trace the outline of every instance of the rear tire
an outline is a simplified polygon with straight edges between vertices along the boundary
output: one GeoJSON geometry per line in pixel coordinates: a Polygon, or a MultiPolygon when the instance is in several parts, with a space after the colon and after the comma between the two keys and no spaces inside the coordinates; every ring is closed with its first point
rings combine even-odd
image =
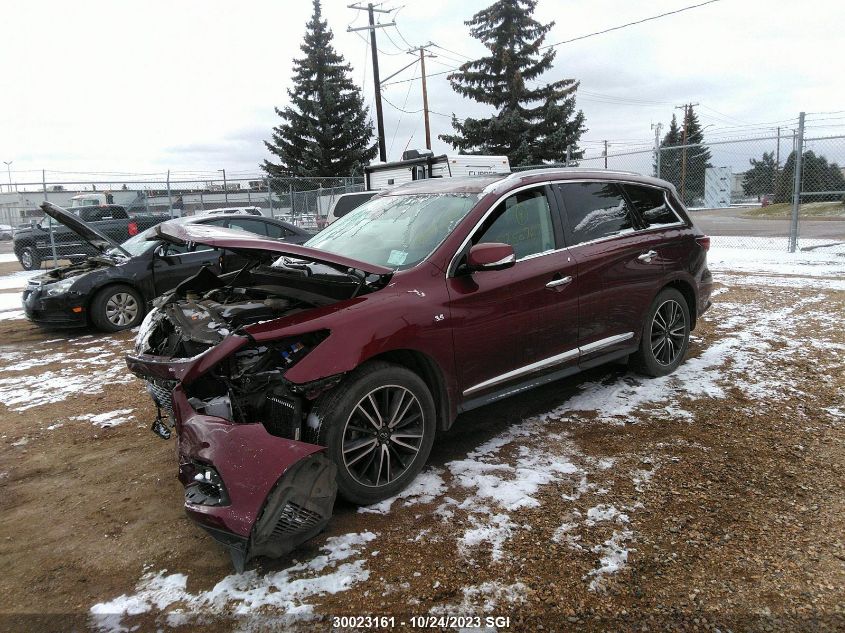
{"type": "Polygon", "coordinates": [[[630,366],[639,373],[653,377],[663,376],[672,373],[683,362],[688,348],[690,328],[690,310],[685,298],[679,291],[673,288],[665,288],[656,297],[646,315],[639,348],[630,360],[630,366]]]}
{"type": "Polygon", "coordinates": [[[347,500],[358,505],[369,505],[394,496],[410,484],[426,463],[432,447],[436,426],[434,401],[426,384],[418,375],[402,366],[377,361],[363,365],[350,373],[338,387],[318,398],[308,418],[304,439],[327,447],[327,455],[338,467],[337,475],[338,493],[347,500]]]}
{"type": "Polygon", "coordinates": [[[90,312],[90,317],[93,324],[99,330],[109,332],[116,332],[132,328],[140,325],[146,312],[144,302],[140,294],[133,288],[127,285],[120,284],[106,287],[97,294],[91,303],[90,312]]]}
{"type": "Polygon", "coordinates": [[[19,260],[23,269],[29,271],[39,269],[41,266],[41,259],[34,248],[31,246],[26,246],[20,251],[19,260]]]}

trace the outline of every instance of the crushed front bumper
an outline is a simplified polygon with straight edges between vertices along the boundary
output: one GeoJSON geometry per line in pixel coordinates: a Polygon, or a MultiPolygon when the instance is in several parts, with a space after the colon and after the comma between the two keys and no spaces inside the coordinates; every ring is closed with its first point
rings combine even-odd
{"type": "Polygon", "coordinates": [[[262,555],[273,557],[282,556],[321,531],[330,519],[336,494],[336,467],[324,454],[321,446],[277,437],[268,433],[262,424],[240,424],[222,418],[200,414],[193,409],[181,387],[177,385],[169,395],[178,438],[179,478],[185,488],[185,509],[188,515],[228,549],[235,569],[241,572],[252,557],[262,555]]]}

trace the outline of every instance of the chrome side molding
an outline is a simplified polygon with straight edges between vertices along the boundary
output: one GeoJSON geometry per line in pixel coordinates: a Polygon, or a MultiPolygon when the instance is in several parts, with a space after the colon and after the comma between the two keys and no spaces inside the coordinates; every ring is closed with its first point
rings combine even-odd
{"type": "Polygon", "coordinates": [[[622,334],[611,336],[539,361],[521,367],[499,375],[475,385],[463,391],[463,397],[484,389],[501,384],[528,374],[560,364],[576,357],[582,356],[602,349],[623,341],[633,338],[634,332],[627,332],[622,334]]]}

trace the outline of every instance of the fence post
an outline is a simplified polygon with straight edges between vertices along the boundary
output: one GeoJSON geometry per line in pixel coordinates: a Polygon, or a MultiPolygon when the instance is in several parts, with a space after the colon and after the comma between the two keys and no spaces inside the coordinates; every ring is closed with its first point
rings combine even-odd
{"type": "Polygon", "coordinates": [[[798,135],[796,145],[796,152],[794,166],[793,196],[791,226],[790,230],[789,247],[789,252],[793,253],[797,250],[798,232],[798,222],[802,182],[803,152],[803,142],[804,132],[805,112],[801,112],[799,115],[798,135]]]}
{"type": "Polygon", "coordinates": [[[173,209],[171,192],[170,183],[170,171],[168,168],[167,173],[167,185],[166,183],[167,188],[168,202],[170,217],[173,218],[173,209]]]}
{"type": "Polygon", "coordinates": [[[271,178],[268,174],[267,182],[268,190],[268,199],[269,205],[270,217],[275,217],[273,204],[272,193],[271,178]]]}
{"type": "Polygon", "coordinates": [[[571,157],[571,145],[567,145],[566,152],[565,166],[569,168],[571,157]]]}
{"type": "Polygon", "coordinates": [[[295,218],[295,214],[293,196],[293,192],[292,181],[289,185],[289,199],[290,209],[291,221],[296,225],[295,218]]]}
{"type": "MultiPolygon", "coordinates": [[[[48,223],[53,262],[54,268],[58,267],[57,260],[57,255],[53,227],[52,216],[48,216],[48,223]]],[[[45,170],[42,170],[42,181],[44,197],[46,202],[48,194],[46,183],[46,179],[45,170]]]]}

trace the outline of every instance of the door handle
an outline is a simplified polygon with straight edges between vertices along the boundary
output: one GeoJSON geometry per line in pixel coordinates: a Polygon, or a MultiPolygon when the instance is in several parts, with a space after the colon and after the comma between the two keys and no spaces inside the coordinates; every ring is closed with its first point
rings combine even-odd
{"type": "Polygon", "coordinates": [[[651,263],[652,259],[658,255],[657,251],[651,250],[643,253],[637,257],[638,260],[645,263],[651,263]]]}
{"type": "Polygon", "coordinates": [[[546,288],[554,288],[563,286],[567,285],[572,282],[572,276],[566,276],[561,278],[550,281],[546,284],[546,288]]]}

